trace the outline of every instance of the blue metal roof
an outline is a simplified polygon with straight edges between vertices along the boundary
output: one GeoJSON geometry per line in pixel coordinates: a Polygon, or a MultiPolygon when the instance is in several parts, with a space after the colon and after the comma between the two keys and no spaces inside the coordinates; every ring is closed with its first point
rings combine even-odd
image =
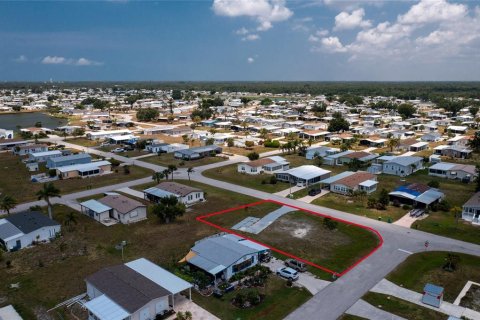
{"type": "Polygon", "coordinates": [[[430,294],[439,295],[443,294],[444,290],[444,288],[433,284],[427,283],[424,287],[424,292],[425,292],[430,294]]]}
{"type": "Polygon", "coordinates": [[[80,203],[80,205],[89,209],[97,213],[100,213],[108,211],[112,209],[108,206],[107,206],[96,200],[92,199],[84,202],[80,203]]]}
{"type": "Polygon", "coordinates": [[[98,318],[104,320],[123,320],[129,317],[131,313],[129,313],[112,300],[105,295],[102,295],[98,297],[85,303],[85,307],[90,311],[98,318]]]}
{"type": "Polygon", "coordinates": [[[154,187],[152,187],[144,190],[142,191],[145,193],[150,194],[160,198],[172,196],[178,197],[179,195],[154,187]]]}
{"type": "Polygon", "coordinates": [[[396,192],[403,192],[412,195],[416,197],[420,195],[421,193],[421,192],[407,188],[410,186],[408,185],[402,185],[404,186],[400,186],[393,191],[396,192]]]}

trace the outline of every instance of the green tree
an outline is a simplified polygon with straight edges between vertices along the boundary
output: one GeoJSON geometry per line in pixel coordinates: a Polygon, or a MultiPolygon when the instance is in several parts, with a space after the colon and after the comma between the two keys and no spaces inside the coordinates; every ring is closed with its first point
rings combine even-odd
{"type": "Polygon", "coordinates": [[[155,180],[158,185],[161,181],[165,176],[166,175],[162,172],[154,172],[152,176],[152,180],[155,180]]]}
{"type": "Polygon", "coordinates": [[[456,206],[452,208],[451,207],[450,211],[455,219],[456,224],[456,228],[458,226],[458,222],[462,215],[462,209],[460,207],[456,206]]]}
{"type": "Polygon", "coordinates": [[[10,196],[5,194],[5,195],[0,196],[0,209],[4,211],[9,215],[11,210],[15,208],[17,204],[17,200],[10,196]]]}
{"type": "Polygon", "coordinates": [[[234,146],[234,138],[230,137],[228,139],[227,137],[226,143],[227,141],[227,146],[230,148],[234,146]]]}
{"type": "Polygon", "coordinates": [[[468,146],[475,152],[480,152],[480,131],[476,131],[474,135],[468,142],[468,146]]]}
{"type": "Polygon", "coordinates": [[[390,201],[389,198],[389,194],[387,190],[383,188],[380,192],[378,199],[378,203],[379,203],[385,206],[389,206],[388,205],[390,201]]]}
{"type": "Polygon", "coordinates": [[[400,140],[401,139],[397,138],[390,137],[387,142],[387,146],[389,147],[391,152],[392,152],[394,148],[397,148],[400,144],[400,140]]]}
{"type": "Polygon", "coordinates": [[[477,164],[476,167],[476,174],[475,183],[476,181],[475,191],[480,191],[480,164],[477,164]]]}
{"type": "Polygon", "coordinates": [[[349,122],[343,118],[342,114],[338,112],[337,112],[333,114],[333,118],[329,123],[327,131],[332,132],[348,131],[349,129],[349,122]]]}
{"type": "Polygon", "coordinates": [[[146,109],[142,109],[138,110],[136,114],[137,120],[142,121],[151,121],[157,119],[159,115],[159,111],[157,109],[149,108],[144,108],[146,109]]]}
{"type": "Polygon", "coordinates": [[[469,111],[474,118],[475,118],[479,110],[479,106],[471,106],[470,108],[469,106],[469,111]]]}
{"type": "Polygon", "coordinates": [[[182,98],[182,93],[181,91],[176,89],[177,90],[172,90],[172,94],[171,95],[172,99],[177,100],[181,100],[182,98]]]}
{"type": "Polygon", "coordinates": [[[190,174],[194,172],[195,172],[193,168],[191,167],[189,167],[186,172],[187,172],[188,178],[190,182],[190,174]]]}
{"type": "Polygon", "coordinates": [[[403,119],[411,118],[416,111],[415,107],[411,104],[403,103],[398,106],[397,111],[403,119]]]}
{"type": "Polygon", "coordinates": [[[43,184],[43,188],[36,193],[38,200],[42,200],[46,201],[48,208],[48,212],[50,219],[53,219],[53,207],[51,202],[51,198],[57,197],[61,197],[59,189],[55,187],[55,185],[51,182],[43,184]]]}
{"type": "Polygon", "coordinates": [[[177,197],[173,195],[169,196],[160,198],[160,203],[153,205],[151,209],[153,214],[157,215],[161,222],[167,224],[176,220],[178,216],[182,216],[185,213],[186,209],[184,204],[178,201],[177,197]]]}
{"type": "Polygon", "coordinates": [[[168,165],[168,169],[171,174],[171,178],[173,181],[174,177],[174,172],[177,171],[177,167],[174,165],[168,165]]]}
{"type": "Polygon", "coordinates": [[[247,155],[247,156],[249,159],[251,161],[259,159],[259,154],[256,152],[252,152],[248,154],[247,155]]]}
{"type": "Polygon", "coordinates": [[[269,98],[266,98],[262,99],[260,104],[263,106],[269,106],[273,104],[273,101],[269,98]]]}

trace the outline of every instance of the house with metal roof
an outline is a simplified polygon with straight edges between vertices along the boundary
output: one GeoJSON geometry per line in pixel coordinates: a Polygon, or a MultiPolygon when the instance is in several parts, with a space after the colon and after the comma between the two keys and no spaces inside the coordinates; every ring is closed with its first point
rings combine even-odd
{"type": "Polygon", "coordinates": [[[441,145],[434,148],[434,154],[448,157],[465,159],[470,157],[472,152],[473,152],[470,148],[461,146],[459,145],[441,145]]]}
{"type": "Polygon", "coordinates": [[[275,173],[276,177],[279,181],[288,182],[295,185],[300,186],[308,186],[316,184],[330,176],[331,171],[323,169],[313,165],[304,165],[302,166],[283,171],[275,173]]]}
{"type": "Polygon", "coordinates": [[[82,164],[90,163],[92,161],[92,157],[87,153],[77,153],[79,154],[75,154],[57,157],[47,159],[46,167],[50,169],[54,169],[59,167],[71,165],[82,164]]]}
{"type": "Polygon", "coordinates": [[[335,154],[340,152],[340,149],[323,146],[318,146],[320,147],[311,147],[307,148],[305,156],[306,155],[306,160],[311,160],[317,157],[318,156],[323,158],[324,157],[335,154]]]}
{"type": "Polygon", "coordinates": [[[429,187],[429,186],[417,183],[413,183],[404,185],[397,188],[393,191],[389,193],[390,201],[397,201],[400,203],[410,205],[414,207],[421,208],[427,208],[433,204],[441,201],[446,195],[438,189],[429,187]]]}
{"type": "Polygon", "coordinates": [[[98,200],[92,199],[80,203],[81,211],[84,214],[106,225],[113,225],[112,221],[127,224],[133,223],[147,219],[147,206],[140,202],[120,194],[111,194],[113,195],[108,195],[98,200]]]}
{"type": "Polygon", "coordinates": [[[403,177],[407,176],[419,170],[423,169],[423,158],[415,156],[399,156],[391,159],[383,163],[382,168],[382,172],[386,174],[396,175],[403,177]]]}
{"type": "Polygon", "coordinates": [[[470,221],[474,224],[480,224],[480,192],[476,192],[462,207],[462,219],[467,220],[465,221],[470,221]]]}
{"type": "Polygon", "coordinates": [[[104,160],[100,161],[96,161],[88,163],[63,166],[56,168],[57,175],[63,179],[75,178],[79,177],[83,178],[98,175],[106,174],[111,173],[111,162],[104,160]]]}
{"type": "Polygon", "coordinates": [[[222,152],[222,148],[216,145],[207,145],[205,146],[197,147],[193,148],[178,150],[174,152],[174,157],[178,159],[187,160],[193,160],[203,158],[209,156],[214,156],[222,152]]]}
{"type": "Polygon", "coordinates": [[[356,191],[362,191],[369,194],[375,191],[378,183],[377,179],[375,175],[371,173],[363,171],[354,172],[350,171],[346,171],[339,174],[321,181],[320,182],[323,186],[328,188],[332,192],[344,195],[350,195],[356,191]]]}
{"type": "Polygon", "coordinates": [[[278,156],[270,156],[272,157],[267,157],[259,159],[252,161],[240,163],[237,166],[237,170],[239,173],[243,173],[251,175],[255,175],[263,173],[272,173],[289,169],[289,162],[285,158],[278,156]]]}
{"type": "Polygon", "coordinates": [[[57,150],[53,150],[51,151],[37,152],[33,153],[29,153],[29,161],[41,162],[45,162],[48,161],[49,158],[60,157],[63,155],[61,151],[57,150]]]}
{"type": "Polygon", "coordinates": [[[47,216],[40,212],[32,211],[28,211],[10,215],[0,220],[0,244],[8,251],[16,251],[26,247],[30,246],[36,242],[46,242],[56,237],[56,235],[61,231],[61,225],[47,216]]]}
{"type": "Polygon", "coordinates": [[[205,200],[204,192],[200,189],[185,185],[176,182],[170,181],[166,181],[168,182],[163,182],[154,187],[143,190],[144,195],[144,199],[148,200],[155,203],[159,203],[161,198],[173,196],[177,198],[180,202],[186,205],[192,205],[198,202],[206,201],[205,200]]]}
{"type": "Polygon", "coordinates": [[[474,165],[469,165],[453,163],[443,162],[439,162],[429,167],[428,175],[450,179],[460,180],[464,182],[470,182],[474,180],[477,175],[476,169],[474,165]]]}
{"type": "Polygon", "coordinates": [[[269,252],[269,248],[235,235],[222,233],[197,241],[185,258],[180,261],[185,262],[205,272],[210,275],[216,280],[228,280],[235,274],[243,271],[256,265],[260,262],[260,255],[269,252]]]}
{"type": "Polygon", "coordinates": [[[146,320],[164,316],[175,308],[175,297],[188,290],[191,300],[191,292],[192,284],[178,277],[145,258],[141,258],[124,264],[105,268],[85,278],[89,301],[83,304],[88,311],[88,320],[116,320],[135,319],[146,320]]]}

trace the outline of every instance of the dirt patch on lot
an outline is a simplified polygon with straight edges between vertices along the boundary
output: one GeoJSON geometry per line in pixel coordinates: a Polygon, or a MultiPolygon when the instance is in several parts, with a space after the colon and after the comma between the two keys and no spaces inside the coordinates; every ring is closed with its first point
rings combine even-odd
{"type": "Polygon", "coordinates": [[[462,299],[460,303],[461,306],[480,312],[480,286],[476,285],[472,285],[466,294],[462,299]]]}

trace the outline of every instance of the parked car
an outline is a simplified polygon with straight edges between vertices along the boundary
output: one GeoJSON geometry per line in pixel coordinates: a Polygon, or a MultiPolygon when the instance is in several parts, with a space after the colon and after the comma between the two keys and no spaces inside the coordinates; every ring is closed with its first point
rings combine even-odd
{"type": "Polygon", "coordinates": [[[125,149],[121,148],[116,148],[112,150],[111,151],[111,152],[116,153],[121,153],[125,151],[125,149]]]}
{"type": "Polygon", "coordinates": [[[320,189],[311,189],[310,191],[309,189],[308,195],[310,196],[314,196],[319,194],[323,191],[320,189]]]}
{"type": "Polygon", "coordinates": [[[301,272],[303,272],[307,271],[307,266],[305,263],[298,261],[294,259],[288,259],[284,262],[286,266],[291,268],[295,270],[301,272]]]}
{"type": "Polygon", "coordinates": [[[133,151],[134,149],[134,147],[130,145],[127,145],[123,147],[125,149],[123,150],[129,151],[133,151]]]}
{"type": "Polygon", "coordinates": [[[276,274],[282,277],[290,280],[293,281],[297,280],[299,277],[298,272],[291,268],[287,267],[283,267],[278,269],[277,268],[276,274]]]}

